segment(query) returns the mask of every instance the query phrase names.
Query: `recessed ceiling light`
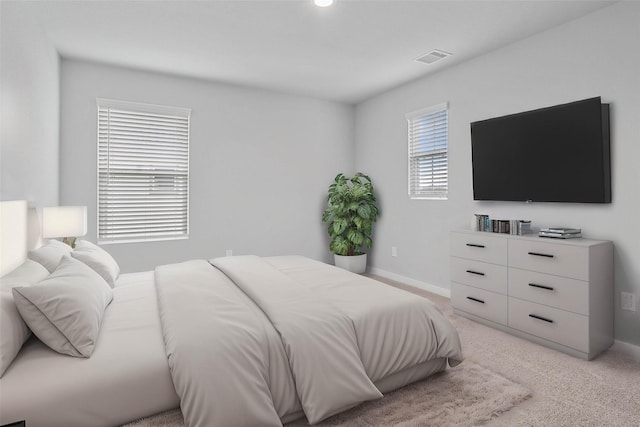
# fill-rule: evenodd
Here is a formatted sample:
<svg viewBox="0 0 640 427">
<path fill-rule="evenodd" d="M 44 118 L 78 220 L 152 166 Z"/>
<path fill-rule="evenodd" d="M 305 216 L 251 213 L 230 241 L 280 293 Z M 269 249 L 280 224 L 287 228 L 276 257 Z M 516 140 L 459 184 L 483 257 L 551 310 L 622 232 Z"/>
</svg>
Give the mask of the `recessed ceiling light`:
<svg viewBox="0 0 640 427">
<path fill-rule="evenodd" d="M 319 7 L 327 7 L 332 5 L 334 1 L 335 0 L 314 0 L 315 5 Z"/>
<path fill-rule="evenodd" d="M 436 49 L 433 50 L 415 59 L 415 61 L 427 64 L 431 64 L 435 62 L 445 58 L 451 55 L 451 53 Z"/>
</svg>

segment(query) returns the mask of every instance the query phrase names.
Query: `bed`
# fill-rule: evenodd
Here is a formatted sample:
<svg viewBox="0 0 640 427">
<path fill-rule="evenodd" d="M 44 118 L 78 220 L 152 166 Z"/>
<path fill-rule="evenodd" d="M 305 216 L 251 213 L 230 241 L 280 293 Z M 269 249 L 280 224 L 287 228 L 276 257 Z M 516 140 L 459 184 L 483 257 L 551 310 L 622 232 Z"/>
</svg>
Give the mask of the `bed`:
<svg viewBox="0 0 640 427">
<path fill-rule="evenodd" d="M 120 275 L 113 285 L 111 302 L 106 306 L 93 352 L 89 358 L 59 354 L 32 335 L 0 378 L 0 425 L 25 419 L 28 426 L 115 426 L 180 406 L 188 426 L 231 425 L 281 425 L 305 415 L 312 424 L 371 399 L 462 362 L 459 338 L 453 326 L 428 300 L 314 260 L 296 256 L 268 257 L 243 256 L 191 261 L 157 267 L 154 271 Z"/>
<path fill-rule="evenodd" d="M 152 272 L 121 275 L 113 292 L 113 300 L 105 312 L 96 348 L 91 358 L 77 358 L 57 353 L 33 336 L 23 346 L 18 356 L 0 379 L 0 424 L 27 419 L 27 426 L 115 426 L 150 415 L 178 407 L 179 400 L 174 390 L 168 367 L 160 325 Z"/>
</svg>

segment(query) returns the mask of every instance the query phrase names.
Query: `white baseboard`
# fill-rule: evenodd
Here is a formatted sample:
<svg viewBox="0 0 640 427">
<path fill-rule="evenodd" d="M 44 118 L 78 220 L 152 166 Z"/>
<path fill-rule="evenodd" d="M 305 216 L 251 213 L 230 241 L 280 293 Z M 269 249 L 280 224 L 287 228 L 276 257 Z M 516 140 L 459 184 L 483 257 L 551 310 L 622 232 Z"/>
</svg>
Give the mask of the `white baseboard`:
<svg viewBox="0 0 640 427">
<path fill-rule="evenodd" d="M 448 298 L 450 298 L 450 290 L 424 282 L 419 281 L 408 277 L 389 272 L 388 271 L 373 267 L 368 268 L 369 273 L 392 280 L 416 287 L 435 294 Z"/>
<path fill-rule="evenodd" d="M 621 341 L 616 340 L 611 348 L 611 349 L 627 355 L 631 357 L 636 361 L 640 361 L 640 346 L 639 346 Z"/>
</svg>

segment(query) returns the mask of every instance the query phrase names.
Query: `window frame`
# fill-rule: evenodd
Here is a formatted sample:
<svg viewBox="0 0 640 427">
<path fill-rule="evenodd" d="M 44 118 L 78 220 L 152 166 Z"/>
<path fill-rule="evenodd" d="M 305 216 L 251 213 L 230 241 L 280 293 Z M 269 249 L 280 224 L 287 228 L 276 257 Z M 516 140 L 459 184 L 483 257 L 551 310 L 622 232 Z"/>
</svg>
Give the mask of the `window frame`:
<svg viewBox="0 0 640 427">
<path fill-rule="evenodd" d="M 408 160 L 408 196 L 413 200 L 448 200 L 449 188 L 449 108 L 448 101 L 418 110 L 406 114 L 408 135 L 407 134 Z M 438 191 L 432 185 L 432 190 L 428 190 L 423 192 L 417 192 L 413 189 L 416 187 L 416 177 L 413 171 L 412 161 L 418 157 L 432 157 L 444 154 L 445 160 L 444 175 L 446 189 Z M 419 155 L 413 154 L 416 144 L 412 135 L 412 128 L 416 120 L 432 119 L 444 112 L 445 123 L 444 148 L 433 149 Z M 439 141 L 440 145 L 443 142 Z"/>
<path fill-rule="evenodd" d="M 96 131 L 97 153 L 96 157 L 97 163 L 97 198 L 96 202 L 97 208 L 96 216 L 97 222 L 96 231 L 98 244 L 111 244 L 149 242 L 179 240 L 189 239 L 190 231 L 190 148 L 191 126 L 191 109 L 187 108 L 166 106 L 119 100 L 96 98 Z M 151 232 L 148 236 L 124 237 L 105 237 L 108 233 L 101 233 L 101 185 L 100 181 L 101 169 L 101 127 L 101 110 L 113 109 L 132 114 L 157 115 L 174 117 L 185 121 L 186 127 L 186 159 L 184 163 L 186 167 L 184 196 L 186 199 L 184 211 L 185 232 L 177 235 L 155 235 Z M 158 176 L 150 172 L 149 175 Z"/>
</svg>

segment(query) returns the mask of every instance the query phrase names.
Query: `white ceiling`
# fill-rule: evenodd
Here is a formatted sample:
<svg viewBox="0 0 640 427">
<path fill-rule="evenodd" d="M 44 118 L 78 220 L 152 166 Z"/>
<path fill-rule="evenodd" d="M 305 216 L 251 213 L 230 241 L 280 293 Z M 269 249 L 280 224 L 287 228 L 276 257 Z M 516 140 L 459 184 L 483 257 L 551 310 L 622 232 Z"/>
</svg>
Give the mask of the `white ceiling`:
<svg viewBox="0 0 640 427">
<path fill-rule="evenodd" d="M 256 1 L 95 1 L 35 1 L 22 3 L 40 22 L 63 58 L 76 58 L 141 69 L 263 88 L 349 103 L 355 103 L 416 78 L 477 56 L 610 5 L 611 1 L 374 1 L 338 0 L 330 8 L 317 8 L 312 0 Z M 432 65 L 417 63 L 413 59 L 435 48 L 450 52 L 452 56 Z"/>
</svg>

